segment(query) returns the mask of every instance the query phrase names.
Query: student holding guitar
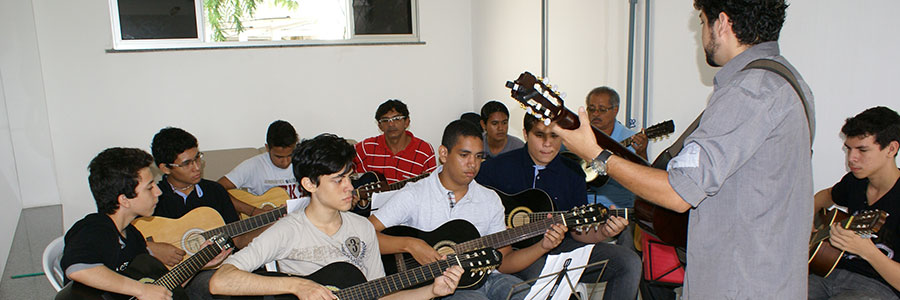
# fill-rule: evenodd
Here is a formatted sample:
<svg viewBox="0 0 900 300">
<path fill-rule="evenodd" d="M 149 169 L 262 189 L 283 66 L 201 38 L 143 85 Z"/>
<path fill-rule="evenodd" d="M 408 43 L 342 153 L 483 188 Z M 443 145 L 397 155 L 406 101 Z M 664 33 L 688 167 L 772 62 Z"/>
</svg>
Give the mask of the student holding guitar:
<svg viewBox="0 0 900 300">
<path fill-rule="evenodd" d="M 385 275 L 379 256 L 379 244 L 371 223 L 361 216 L 348 212 L 352 205 L 352 186 L 349 176 L 354 170 L 352 160 L 356 151 L 344 139 L 331 134 L 322 134 L 312 139 L 303 141 L 294 152 L 292 160 L 294 174 L 303 189 L 311 194 L 309 204 L 281 219 L 260 235 L 245 248 L 226 260 L 210 281 L 210 290 L 213 294 L 234 295 L 276 295 L 289 294 L 301 299 L 333 299 L 337 297 L 322 283 L 295 276 L 287 277 L 271 277 L 250 273 L 270 261 L 278 261 L 280 271 L 294 275 L 309 275 L 326 266 L 336 262 L 348 262 L 360 270 L 369 281 Z M 462 270 L 458 265 L 448 269 L 430 285 L 411 290 L 405 290 L 391 294 L 385 298 L 402 299 L 427 299 L 453 293 Z"/>
<path fill-rule="evenodd" d="M 117 273 L 127 268 L 132 260 L 140 254 L 148 253 L 143 236 L 130 222 L 137 217 L 152 215 L 161 192 L 154 182 L 149 168 L 153 161 L 152 157 L 142 150 L 130 148 L 109 148 L 97 155 L 90 163 L 88 180 L 99 212 L 91 214 L 74 224 L 65 237 L 65 246 L 60 263 L 66 275 L 66 281 L 72 280 L 96 289 L 132 296 L 142 300 L 172 299 L 172 292 L 162 285 L 145 284 Z M 232 252 L 228 250 L 221 253 L 208 263 L 207 266 L 215 265 Z"/>
<path fill-rule="evenodd" d="M 381 208 L 373 212 L 369 219 L 374 224 L 382 254 L 410 253 L 419 264 L 430 263 L 440 258 L 441 254 L 422 239 L 415 237 L 386 235 L 381 232 L 387 227 L 405 225 L 418 230 L 431 231 L 452 220 L 459 222 L 466 221 L 476 229 L 474 238 L 505 231 L 504 210 L 497 194 L 474 181 L 484 155 L 482 136 L 476 126 L 465 120 L 456 120 L 447 125 L 442 136 L 442 143 L 438 150 L 439 158 L 443 165 L 425 179 L 407 185 L 399 191 Z M 503 260 L 497 272 L 489 274 L 481 286 L 468 290 L 457 290 L 451 299 L 485 299 L 504 300 L 514 285 L 523 282 L 511 274 L 519 271 L 528 266 L 560 243 L 567 229 L 559 224 L 553 224 L 546 229 L 542 241 L 524 249 L 514 250 L 509 246 L 498 247 L 503 254 Z M 527 290 L 516 290 L 511 299 L 523 299 Z M 448 228 L 460 230 L 464 228 Z"/>
<path fill-rule="evenodd" d="M 518 149 L 484 162 L 476 179 L 481 184 L 495 188 L 505 193 L 511 194 L 534 188 L 542 190 L 550 196 L 555 208 L 564 211 L 587 203 L 584 174 L 578 164 L 558 154 L 562 141 L 555 133 L 551 132 L 551 127 L 540 122 L 534 116 L 526 114 L 523 121 L 526 144 L 524 148 Z M 597 230 L 591 230 L 584 232 L 573 232 L 555 249 L 550 253 L 568 252 L 589 244 L 595 244 L 588 263 L 609 259 L 601 276 L 601 266 L 586 269 L 581 282 L 607 281 L 604 299 L 633 299 L 637 296 L 641 267 L 640 259 L 635 252 L 626 247 L 601 242 L 619 234 L 630 223 L 622 217 L 612 216 Z M 543 256 L 516 275 L 525 280 L 539 277 L 547 256 Z"/>
<path fill-rule="evenodd" d="M 851 215 L 861 210 L 876 209 L 889 213 L 875 239 L 865 239 L 835 223 L 830 229 L 830 244 L 838 249 L 846 251 L 834 270 L 824 278 L 814 274 L 809 274 L 809 299 L 827 299 L 831 297 L 847 297 L 842 299 L 898 299 L 900 295 L 900 256 L 896 255 L 900 247 L 900 170 L 897 165 L 896 158 L 900 144 L 900 115 L 886 107 L 873 107 L 847 120 L 840 131 L 845 138 L 844 147 L 847 153 L 847 165 L 850 171 L 834 186 L 815 194 L 815 211 L 837 204 L 846 207 Z"/>
</svg>

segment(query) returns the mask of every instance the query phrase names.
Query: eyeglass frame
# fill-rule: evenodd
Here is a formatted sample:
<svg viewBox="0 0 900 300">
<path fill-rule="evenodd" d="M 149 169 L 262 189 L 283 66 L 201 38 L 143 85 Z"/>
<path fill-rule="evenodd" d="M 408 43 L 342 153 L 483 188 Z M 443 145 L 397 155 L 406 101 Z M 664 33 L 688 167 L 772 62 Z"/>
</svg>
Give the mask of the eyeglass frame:
<svg viewBox="0 0 900 300">
<path fill-rule="evenodd" d="M 589 105 L 586 109 L 586 111 L 590 114 L 591 114 L 595 112 L 605 113 L 618 107 L 618 105 L 614 105 L 607 108 L 602 107 L 604 106 L 600 106 L 597 108 L 591 108 Z"/>
<path fill-rule="evenodd" d="M 401 121 L 408 118 L 408 116 L 402 115 L 398 115 L 393 117 L 387 118 L 383 118 L 376 120 L 378 124 L 383 124 L 397 122 Z"/>
<path fill-rule="evenodd" d="M 184 168 L 194 165 L 195 163 L 199 166 L 202 166 L 204 153 L 202 152 L 198 152 L 198 154 L 192 159 L 186 160 L 179 164 L 173 163 L 167 163 L 166 165 L 171 168 L 171 167 L 175 167 Z"/>
</svg>

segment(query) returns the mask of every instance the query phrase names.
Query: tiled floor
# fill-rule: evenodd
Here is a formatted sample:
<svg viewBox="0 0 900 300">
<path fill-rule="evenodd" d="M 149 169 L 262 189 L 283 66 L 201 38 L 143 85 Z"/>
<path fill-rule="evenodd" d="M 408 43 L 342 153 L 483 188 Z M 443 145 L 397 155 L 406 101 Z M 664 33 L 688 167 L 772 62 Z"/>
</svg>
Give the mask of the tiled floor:
<svg viewBox="0 0 900 300">
<path fill-rule="evenodd" d="M 61 205 L 24 209 L 19 219 L 11 249 L 0 283 L 0 299 L 6 300 L 31 299 L 53 299 L 56 293 L 45 276 L 39 276 L 11 279 L 13 275 L 36 273 L 43 272 L 42 263 L 42 254 L 45 247 L 54 239 L 62 235 L 62 226 Z"/>
</svg>

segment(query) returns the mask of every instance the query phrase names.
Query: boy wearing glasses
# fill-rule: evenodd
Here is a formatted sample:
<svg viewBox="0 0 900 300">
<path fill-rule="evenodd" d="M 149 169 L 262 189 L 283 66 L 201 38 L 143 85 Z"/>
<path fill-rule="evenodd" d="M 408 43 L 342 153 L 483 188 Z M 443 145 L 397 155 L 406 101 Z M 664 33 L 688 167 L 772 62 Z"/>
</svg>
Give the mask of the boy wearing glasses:
<svg viewBox="0 0 900 300">
<path fill-rule="evenodd" d="M 380 105 L 377 110 L 375 116 L 379 129 L 384 134 L 368 138 L 355 145 L 356 155 L 353 162 L 356 166 L 356 172 L 361 173 L 371 171 L 383 174 L 389 183 L 395 182 L 433 171 L 436 167 L 433 147 L 428 143 L 416 137 L 407 130 L 410 124 L 409 113 L 406 105 L 397 99 L 390 99 Z"/>
</svg>

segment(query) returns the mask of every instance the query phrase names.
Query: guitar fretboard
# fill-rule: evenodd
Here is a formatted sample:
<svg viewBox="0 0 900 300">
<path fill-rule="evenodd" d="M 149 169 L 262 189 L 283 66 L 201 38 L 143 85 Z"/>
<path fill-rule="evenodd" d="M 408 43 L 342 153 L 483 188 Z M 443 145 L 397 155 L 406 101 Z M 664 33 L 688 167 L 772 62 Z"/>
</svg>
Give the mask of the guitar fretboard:
<svg viewBox="0 0 900 300">
<path fill-rule="evenodd" d="M 634 219 L 634 208 L 625 208 L 623 209 L 607 209 L 608 215 L 613 216 L 621 217 L 629 220 Z M 546 219 L 548 212 L 533 212 L 532 213 L 528 213 L 528 215 L 530 222 L 533 222 Z M 553 214 L 560 214 L 565 212 L 563 211 L 557 211 L 553 212 L 549 212 Z M 601 224 L 606 222 L 602 221 Z"/>
<path fill-rule="evenodd" d="M 229 237 L 239 236 L 240 235 L 267 225 L 273 223 L 287 214 L 287 207 L 283 206 L 261 214 L 216 228 L 212 229 L 201 234 L 204 238 L 208 239 L 220 233 L 223 233 Z"/>
<path fill-rule="evenodd" d="M 448 255 L 448 259 L 435 262 L 427 265 L 414 268 L 407 271 L 390 275 L 335 292 L 338 299 L 345 300 L 350 300 L 357 299 L 362 300 L 375 299 L 387 294 L 404 289 L 435 278 L 442 275 L 443 271 L 453 265 L 460 264 L 456 255 Z"/>
<path fill-rule="evenodd" d="M 503 231 L 488 235 L 452 246 L 457 253 L 467 252 L 488 247 L 495 248 L 499 248 L 543 234 L 552 224 L 557 223 L 565 224 L 561 214 L 553 214 L 552 218 L 547 218 L 518 227 L 511 228 Z"/>
<path fill-rule="evenodd" d="M 163 276 L 153 282 L 153 284 L 163 286 L 171 291 L 183 283 L 198 272 L 202 267 L 210 261 L 217 255 L 222 252 L 222 248 L 218 243 L 213 243 L 210 245 L 205 247 L 189 258 L 180 263 Z"/>
<path fill-rule="evenodd" d="M 357 188 L 357 192 L 360 199 L 367 199 L 371 198 L 371 195 L 375 193 L 382 192 L 397 190 L 405 186 L 406 184 L 417 181 L 430 175 L 430 173 L 424 173 L 413 177 L 409 178 L 393 183 L 379 182 L 367 184 Z"/>
</svg>

